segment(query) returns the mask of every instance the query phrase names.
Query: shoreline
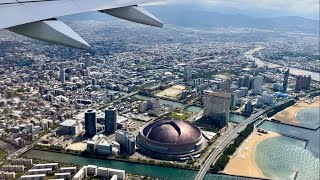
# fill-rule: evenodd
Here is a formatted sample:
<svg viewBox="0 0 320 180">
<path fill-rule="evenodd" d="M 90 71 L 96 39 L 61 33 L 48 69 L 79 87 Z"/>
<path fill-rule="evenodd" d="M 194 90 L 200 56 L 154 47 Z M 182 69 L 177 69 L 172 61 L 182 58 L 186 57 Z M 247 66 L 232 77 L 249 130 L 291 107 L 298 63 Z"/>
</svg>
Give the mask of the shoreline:
<svg viewBox="0 0 320 180">
<path fill-rule="evenodd" d="M 255 132 L 248 137 L 241 145 L 233 155 L 230 160 L 223 172 L 227 174 L 239 176 L 242 176 L 258 178 L 266 179 L 269 177 L 266 177 L 256 163 L 255 158 L 255 154 L 257 145 L 261 142 L 267 139 L 281 136 L 281 134 L 275 132 L 269 131 L 268 130 L 268 134 L 258 133 L 260 132 Z"/>
<path fill-rule="evenodd" d="M 320 108 L 320 97 L 315 97 L 313 102 L 312 103 L 306 102 L 308 100 L 302 100 L 294 105 L 287 108 L 280 112 L 279 112 L 273 116 L 272 115 L 272 119 L 274 119 L 283 123 L 288 124 L 296 125 L 300 125 L 300 123 L 298 119 L 296 118 L 298 113 L 302 110 L 304 109 L 318 107 Z"/>
</svg>

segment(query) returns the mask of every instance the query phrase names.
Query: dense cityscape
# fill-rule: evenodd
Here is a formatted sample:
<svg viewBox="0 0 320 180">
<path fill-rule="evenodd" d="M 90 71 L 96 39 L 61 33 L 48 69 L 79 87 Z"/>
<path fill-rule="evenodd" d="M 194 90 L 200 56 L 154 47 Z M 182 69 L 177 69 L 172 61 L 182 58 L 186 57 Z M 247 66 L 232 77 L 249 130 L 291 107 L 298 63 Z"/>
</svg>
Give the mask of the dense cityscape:
<svg viewBox="0 0 320 180">
<path fill-rule="evenodd" d="M 31 157 L 32 151 L 58 153 L 103 160 L 143 164 L 200 171 L 194 179 L 202 179 L 206 173 L 214 174 L 273 179 L 269 176 L 238 172 L 231 167 L 242 149 L 249 148 L 244 145 L 251 137 L 272 135 L 273 131 L 263 127 L 263 123 L 279 123 L 283 125 L 300 126 L 282 117 L 280 113 L 288 107 L 299 106 L 300 102 L 310 105 L 319 104 L 320 87 L 319 76 L 319 36 L 312 34 L 269 31 L 256 29 L 228 28 L 196 29 L 179 27 L 169 24 L 163 29 L 150 28 L 111 18 L 104 19 L 98 15 L 88 14 L 90 20 L 79 17 L 65 17 L 65 21 L 93 46 L 92 51 L 84 51 L 46 43 L 23 37 L 5 30 L 0 30 L 0 145 L 2 160 L 0 179 L 104 179 L 138 179 L 147 178 L 171 179 L 167 177 L 158 177 L 152 174 L 128 172 L 114 167 L 104 167 L 100 164 L 75 164 L 58 160 L 53 161 L 44 157 Z M 295 175 L 301 178 L 306 172 L 300 171 Z M 314 150 L 315 156 L 319 159 L 319 150 Z M 319 122 L 310 129 L 318 130 Z M 294 136 L 283 132 L 275 132 L 286 136 Z M 310 179 L 316 179 L 317 171 L 313 174 Z M 301 69 L 298 73 L 291 68 Z M 320 168 L 318 163 L 314 168 Z"/>
</svg>

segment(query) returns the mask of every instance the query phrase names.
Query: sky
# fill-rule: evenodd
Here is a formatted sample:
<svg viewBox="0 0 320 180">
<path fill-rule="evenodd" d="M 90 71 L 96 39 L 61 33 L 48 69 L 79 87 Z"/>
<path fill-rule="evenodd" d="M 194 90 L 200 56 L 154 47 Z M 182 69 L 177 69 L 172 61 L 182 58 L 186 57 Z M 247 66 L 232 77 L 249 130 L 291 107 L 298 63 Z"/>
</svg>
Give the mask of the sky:
<svg viewBox="0 0 320 180">
<path fill-rule="evenodd" d="M 214 11 L 215 8 L 221 7 L 225 7 L 226 11 L 234 9 L 238 9 L 240 11 L 246 11 L 259 14 L 259 13 L 267 15 L 269 12 L 271 17 L 273 14 L 276 16 L 282 15 L 280 16 L 300 16 L 315 19 L 319 19 L 319 11 L 320 7 L 319 4 L 319 0 L 166 0 L 166 4 L 172 4 L 195 5 L 201 5 L 207 9 L 211 9 Z"/>
</svg>

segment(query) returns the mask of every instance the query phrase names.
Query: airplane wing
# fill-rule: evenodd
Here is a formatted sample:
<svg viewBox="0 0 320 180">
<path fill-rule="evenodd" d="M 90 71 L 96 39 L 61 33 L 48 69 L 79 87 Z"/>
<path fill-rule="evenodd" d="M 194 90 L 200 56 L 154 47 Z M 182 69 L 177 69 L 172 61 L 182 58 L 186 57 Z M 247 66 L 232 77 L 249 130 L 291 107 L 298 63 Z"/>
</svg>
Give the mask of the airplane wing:
<svg viewBox="0 0 320 180">
<path fill-rule="evenodd" d="M 57 17 L 87 12 L 98 11 L 104 13 L 123 19 L 147 25 L 158 27 L 163 27 L 163 23 L 151 14 L 138 5 L 155 2 L 160 0 L 0 0 L 0 29 L 7 29 L 22 35 L 41 40 L 66 46 L 90 50 L 90 45 L 68 26 L 62 22 L 56 19 Z"/>
</svg>

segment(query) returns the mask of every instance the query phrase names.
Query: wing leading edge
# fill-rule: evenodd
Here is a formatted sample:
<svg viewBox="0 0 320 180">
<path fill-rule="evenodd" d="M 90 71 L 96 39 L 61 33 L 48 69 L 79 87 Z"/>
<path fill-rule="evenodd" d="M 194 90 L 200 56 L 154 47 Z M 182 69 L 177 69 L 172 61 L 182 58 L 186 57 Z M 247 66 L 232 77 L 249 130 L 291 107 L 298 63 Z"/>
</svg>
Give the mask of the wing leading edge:
<svg viewBox="0 0 320 180">
<path fill-rule="evenodd" d="M 0 3 L 0 29 L 7 29 L 25 36 L 53 43 L 81 49 L 90 49 L 90 45 L 87 43 L 76 33 L 69 27 L 60 21 L 52 19 L 61 16 L 93 11 L 98 11 L 123 19 L 147 25 L 158 27 L 163 27 L 163 23 L 150 13 L 142 8 L 137 6 L 139 4 L 144 4 L 157 1 L 159 0 L 78 0 L 38 0 L 40 1 L 18 0 L 22 3 L 14 3 L 14 0 L 6 0 L 11 3 L 3 4 Z"/>
</svg>

